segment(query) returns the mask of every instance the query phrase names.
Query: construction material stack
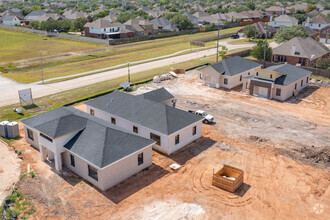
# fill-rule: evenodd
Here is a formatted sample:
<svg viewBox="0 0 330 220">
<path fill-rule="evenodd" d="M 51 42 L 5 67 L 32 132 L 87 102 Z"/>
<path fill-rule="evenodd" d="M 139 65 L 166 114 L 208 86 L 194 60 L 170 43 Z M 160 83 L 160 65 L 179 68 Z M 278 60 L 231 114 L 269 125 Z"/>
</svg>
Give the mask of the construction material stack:
<svg viewBox="0 0 330 220">
<path fill-rule="evenodd" d="M 230 192 L 235 192 L 235 190 L 239 188 L 243 182 L 244 175 L 244 171 L 240 169 L 228 165 L 224 165 L 222 169 L 217 172 L 218 173 L 213 174 L 212 185 L 219 187 Z"/>
</svg>

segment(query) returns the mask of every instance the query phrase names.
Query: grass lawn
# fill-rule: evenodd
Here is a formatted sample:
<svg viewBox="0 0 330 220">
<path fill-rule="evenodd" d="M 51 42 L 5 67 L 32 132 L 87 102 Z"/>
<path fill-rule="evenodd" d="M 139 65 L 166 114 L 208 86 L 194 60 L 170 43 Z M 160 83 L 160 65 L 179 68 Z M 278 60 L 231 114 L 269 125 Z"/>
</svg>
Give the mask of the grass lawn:
<svg viewBox="0 0 330 220">
<path fill-rule="evenodd" d="M 0 28 L 0 55 L 1 59 L 0 62 L 10 62 L 18 60 L 36 58 L 40 58 L 40 51 L 46 51 L 48 56 L 52 55 L 56 55 L 71 52 L 76 52 L 95 49 L 107 47 L 107 45 L 83 41 L 73 40 L 65 38 L 53 37 L 46 37 L 45 35 L 26 32 L 4 28 Z"/>
<path fill-rule="evenodd" d="M 244 38 L 238 40 L 234 40 L 227 43 L 233 45 L 248 44 L 254 44 L 254 41 L 253 40 L 249 41 L 248 39 Z"/>
<path fill-rule="evenodd" d="M 97 69 L 110 67 L 115 65 L 161 56 L 171 54 L 179 51 L 191 48 L 190 43 L 190 39 L 196 39 L 215 35 L 218 31 L 213 31 L 211 32 L 206 32 L 189 35 L 184 35 L 160 39 L 151 40 L 139 42 L 108 47 L 107 52 L 99 52 L 86 55 L 67 58 L 65 59 L 48 61 L 44 59 L 44 78 L 48 79 L 61 76 L 66 76 L 78 73 L 95 70 Z M 39 63 L 20 69 L 14 69 L 8 73 L 2 73 L 2 75 L 23 83 L 30 83 L 42 80 L 41 79 L 41 68 Z M 232 28 L 221 30 L 223 34 L 237 31 L 240 28 Z"/>
</svg>

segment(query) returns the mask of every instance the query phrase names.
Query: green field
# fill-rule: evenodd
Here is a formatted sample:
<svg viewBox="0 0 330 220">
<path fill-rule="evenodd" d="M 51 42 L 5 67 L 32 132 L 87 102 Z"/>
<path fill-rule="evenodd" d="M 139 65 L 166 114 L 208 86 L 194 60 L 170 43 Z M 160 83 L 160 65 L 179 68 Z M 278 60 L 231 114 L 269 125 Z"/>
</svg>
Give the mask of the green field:
<svg viewBox="0 0 330 220">
<path fill-rule="evenodd" d="M 71 57 L 65 59 L 55 60 L 44 60 L 43 70 L 45 79 L 49 79 L 61 76 L 67 76 L 83 72 L 114 66 L 120 64 L 152 58 L 166 55 L 191 48 L 190 44 L 190 40 L 204 37 L 213 36 L 218 33 L 215 31 L 210 32 L 206 32 L 190 35 L 184 35 L 160 39 L 139 42 L 114 46 L 106 46 L 108 47 L 107 51 L 103 52 L 92 53 L 84 55 Z M 7 73 L 3 73 L 1 74 L 20 82 L 27 83 L 37 82 L 41 80 L 41 67 L 39 62 L 23 68 L 14 68 Z M 240 27 L 239 27 L 222 30 L 222 34 L 231 33 L 237 31 Z"/>
<path fill-rule="evenodd" d="M 10 62 L 24 59 L 39 58 L 41 50 L 49 56 L 52 56 L 65 53 L 72 52 L 77 52 L 96 49 L 104 48 L 108 45 L 89 43 L 91 42 L 73 40 L 64 38 L 54 37 L 46 37 L 45 35 L 19 31 L 11 30 L 13 29 L 0 28 L 0 56 L 1 58 L 0 63 L 6 62 Z"/>
</svg>

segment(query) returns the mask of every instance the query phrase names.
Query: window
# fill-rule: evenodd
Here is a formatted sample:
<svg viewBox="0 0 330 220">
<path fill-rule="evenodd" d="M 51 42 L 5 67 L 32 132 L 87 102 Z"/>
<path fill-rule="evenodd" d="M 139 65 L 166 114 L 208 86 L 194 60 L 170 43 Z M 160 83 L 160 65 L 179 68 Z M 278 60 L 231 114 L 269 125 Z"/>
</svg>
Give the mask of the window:
<svg viewBox="0 0 330 220">
<path fill-rule="evenodd" d="M 175 137 L 175 143 L 176 145 L 180 143 L 180 137 L 181 136 L 177 135 Z"/>
<path fill-rule="evenodd" d="M 250 72 L 248 72 L 248 75 L 250 75 Z"/>
<path fill-rule="evenodd" d="M 307 84 L 309 79 L 309 78 L 307 76 L 306 81 Z"/>
<path fill-rule="evenodd" d="M 297 82 L 295 85 L 295 89 L 297 89 Z"/>
<path fill-rule="evenodd" d="M 287 56 L 284 56 L 284 62 L 287 62 Z"/>
<path fill-rule="evenodd" d="M 95 114 L 94 110 L 92 109 L 90 109 L 90 114 L 94 116 Z"/>
<path fill-rule="evenodd" d="M 228 82 L 228 79 L 225 78 L 224 80 L 224 84 L 226 84 L 227 86 Z"/>
<path fill-rule="evenodd" d="M 270 78 L 272 79 L 272 74 L 270 74 Z"/>
<path fill-rule="evenodd" d="M 298 63 L 301 64 L 302 62 L 302 58 L 299 58 L 299 59 Z"/>
<path fill-rule="evenodd" d="M 256 72 L 256 76 L 258 76 L 258 72 Z"/>
<path fill-rule="evenodd" d="M 134 126 L 133 127 L 133 131 L 134 133 L 138 133 L 138 127 Z"/>
<path fill-rule="evenodd" d="M 139 153 L 141 154 L 138 154 L 138 165 L 139 165 L 143 164 L 144 160 L 143 162 L 143 153 Z"/>
<path fill-rule="evenodd" d="M 202 74 L 200 74 L 200 79 L 202 79 Z"/>
<path fill-rule="evenodd" d="M 240 81 L 242 81 L 242 74 L 240 77 Z"/>
<path fill-rule="evenodd" d="M 150 139 L 154 140 L 154 142 L 155 140 L 157 145 L 161 145 L 161 137 L 158 135 L 151 133 L 150 134 Z"/>
<path fill-rule="evenodd" d="M 192 134 L 195 135 L 196 135 L 197 131 L 197 127 L 195 125 L 193 128 Z"/>
<path fill-rule="evenodd" d="M 111 122 L 112 124 L 116 124 L 116 119 L 112 117 L 111 118 Z"/>
<path fill-rule="evenodd" d="M 33 131 L 29 129 L 27 129 L 27 133 L 28 137 L 30 140 L 34 140 L 33 133 Z"/>
<path fill-rule="evenodd" d="M 276 96 L 281 96 L 281 90 L 282 89 L 278 88 L 276 90 Z"/>
<path fill-rule="evenodd" d="M 319 24 L 319 27 L 321 27 L 321 24 Z"/>
<path fill-rule="evenodd" d="M 303 85 L 303 80 L 301 80 L 301 88 Z"/>
<path fill-rule="evenodd" d="M 98 173 L 96 168 L 92 167 L 89 165 L 88 166 L 88 175 L 95 180 L 98 181 Z"/>
<path fill-rule="evenodd" d="M 47 136 L 41 133 L 40 132 L 40 136 L 49 141 L 49 142 L 53 142 L 53 140 Z"/>
<path fill-rule="evenodd" d="M 71 166 L 75 167 L 75 159 L 73 155 L 71 153 L 70 156 L 70 162 Z"/>
</svg>

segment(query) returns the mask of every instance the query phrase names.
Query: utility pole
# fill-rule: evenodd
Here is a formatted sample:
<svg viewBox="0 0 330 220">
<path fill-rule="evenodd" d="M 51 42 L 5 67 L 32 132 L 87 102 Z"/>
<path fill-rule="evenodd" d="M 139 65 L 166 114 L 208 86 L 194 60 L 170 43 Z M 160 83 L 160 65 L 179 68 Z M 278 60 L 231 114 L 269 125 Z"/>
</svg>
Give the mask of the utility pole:
<svg viewBox="0 0 330 220">
<path fill-rule="evenodd" d="M 218 25 L 218 30 L 217 39 L 217 43 L 216 58 L 216 62 L 218 62 L 219 50 L 218 46 L 219 48 L 219 43 L 220 31 L 220 21 L 217 22 L 219 22 Z"/>
<path fill-rule="evenodd" d="M 41 68 L 42 80 L 42 84 L 44 84 L 44 79 L 43 68 L 42 55 L 42 51 L 40 51 L 41 61 Z"/>
<path fill-rule="evenodd" d="M 130 63 L 128 61 L 128 82 L 130 82 Z"/>
<path fill-rule="evenodd" d="M 267 43 L 267 30 L 266 33 L 265 43 L 264 56 L 264 61 L 266 65 L 266 57 Z"/>
<path fill-rule="evenodd" d="M 191 30 L 190 39 L 191 51 L 192 53 L 192 32 Z"/>
</svg>

